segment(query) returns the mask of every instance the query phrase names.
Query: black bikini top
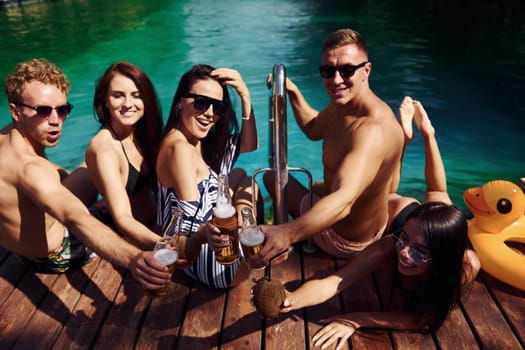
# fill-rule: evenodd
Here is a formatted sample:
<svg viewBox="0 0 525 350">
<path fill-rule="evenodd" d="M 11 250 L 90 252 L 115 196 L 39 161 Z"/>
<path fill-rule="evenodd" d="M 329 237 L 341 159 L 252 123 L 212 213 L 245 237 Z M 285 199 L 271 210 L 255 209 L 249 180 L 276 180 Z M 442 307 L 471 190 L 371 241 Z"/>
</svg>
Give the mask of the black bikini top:
<svg viewBox="0 0 525 350">
<path fill-rule="evenodd" d="M 126 184 L 126 193 L 130 196 L 134 194 L 140 190 L 145 184 L 149 182 L 149 177 L 143 174 L 134 167 L 130 161 L 122 141 L 110 125 L 109 124 L 109 129 L 113 134 L 119 141 L 125 156 L 128 163 L 128 176 Z"/>
</svg>

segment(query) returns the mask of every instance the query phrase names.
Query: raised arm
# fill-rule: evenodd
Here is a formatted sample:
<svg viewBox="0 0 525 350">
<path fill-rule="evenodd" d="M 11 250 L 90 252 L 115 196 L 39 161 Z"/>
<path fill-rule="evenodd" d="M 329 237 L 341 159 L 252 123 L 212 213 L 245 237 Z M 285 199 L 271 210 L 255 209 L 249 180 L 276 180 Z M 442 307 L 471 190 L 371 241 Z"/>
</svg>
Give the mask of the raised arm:
<svg viewBox="0 0 525 350">
<path fill-rule="evenodd" d="M 327 124 L 327 117 L 330 112 L 330 106 L 326 109 L 320 112 L 312 108 L 306 100 L 296 84 L 290 79 L 286 77 L 286 87 L 290 103 L 292 107 L 297 124 L 308 138 L 312 140 L 319 140 L 323 137 Z"/>
<path fill-rule="evenodd" d="M 226 68 L 220 68 L 213 71 L 212 75 L 216 77 L 224 84 L 232 86 L 235 89 L 241 100 L 242 106 L 241 132 L 240 135 L 241 139 L 240 148 L 240 153 L 248 152 L 256 150 L 258 147 L 258 136 L 255 117 L 248 88 L 239 72 L 235 70 Z"/>
</svg>

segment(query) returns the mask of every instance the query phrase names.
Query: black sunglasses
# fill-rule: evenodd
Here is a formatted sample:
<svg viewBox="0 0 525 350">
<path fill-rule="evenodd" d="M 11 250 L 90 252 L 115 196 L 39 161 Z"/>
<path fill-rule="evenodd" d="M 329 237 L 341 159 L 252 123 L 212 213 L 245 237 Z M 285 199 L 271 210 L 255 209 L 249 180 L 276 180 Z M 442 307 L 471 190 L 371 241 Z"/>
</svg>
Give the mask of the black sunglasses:
<svg viewBox="0 0 525 350">
<path fill-rule="evenodd" d="M 57 110 L 56 111 L 60 119 L 65 120 L 70 114 L 74 106 L 68 103 L 67 104 L 55 107 L 47 106 L 33 106 L 22 103 L 16 103 L 16 105 L 22 107 L 26 107 L 34 110 L 37 112 L 37 116 L 43 118 L 49 118 L 53 110 Z"/>
<path fill-rule="evenodd" d="M 319 71 L 322 77 L 326 79 L 333 78 L 337 70 L 340 74 L 343 79 L 347 79 L 351 78 L 354 74 L 356 70 L 366 65 L 368 62 L 368 60 L 357 65 L 346 64 L 341 66 L 321 65 L 319 67 Z"/>
<path fill-rule="evenodd" d="M 204 112 L 208 110 L 211 104 L 213 106 L 213 110 L 216 115 L 223 115 L 226 111 L 228 107 L 228 103 L 223 101 L 219 100 L 206 96 L 192 93 L 189 93 L 183 96 L 186 98 L 194 98 L 193 104 L 195 109 L 199 111 Z"/>
</svg>

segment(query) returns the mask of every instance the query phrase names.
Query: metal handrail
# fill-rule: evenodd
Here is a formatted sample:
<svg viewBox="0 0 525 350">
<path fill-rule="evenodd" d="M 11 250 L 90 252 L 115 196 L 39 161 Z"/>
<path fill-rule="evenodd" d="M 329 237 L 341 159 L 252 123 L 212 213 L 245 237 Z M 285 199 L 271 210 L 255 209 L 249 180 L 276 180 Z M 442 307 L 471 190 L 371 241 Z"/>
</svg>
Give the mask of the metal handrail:
<svg viewBox="0 0 525 350">
<path fill-rule="evenodd" d="M 290 171 L 297 171 L 305 173 L 308 177 L 308 186 L 310 198 L 310 204 L 312 204 L 312 175 L 306 168 L 292 168 L 288 167 L 287 143 L 287 109 L 286 80 L 286 70 L 284 65 L 280 64 L 276 64 L 273 68 L 272 79 L 272 96 L 270 102 L 270 111 L 269 128 L 270 136 L 269 159 L 270 167 L 256 170 L 252 175 L 252 200 L 255 204 L 255 179 L 258 174 L 262 172 L 274 172 L 275 176 L 275 183 L 273 203 L 274 215 L 274 224 L 280 224 L 288 221 L 287 192 L 288 175 Z"/>
</svg>

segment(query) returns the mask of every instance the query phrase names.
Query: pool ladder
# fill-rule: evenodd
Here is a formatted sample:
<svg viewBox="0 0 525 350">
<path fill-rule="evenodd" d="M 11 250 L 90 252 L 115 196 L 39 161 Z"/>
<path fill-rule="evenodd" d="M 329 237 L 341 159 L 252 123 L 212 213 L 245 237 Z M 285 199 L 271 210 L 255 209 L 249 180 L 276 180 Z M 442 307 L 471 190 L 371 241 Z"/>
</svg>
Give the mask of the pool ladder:
<svg viewBox="0 0 525 350">
<path fill-rule="evenodd" d="M 268 172 L 273 172 L 275 175 L 275 183 L 273 203 L 274 224 L 288 223 L 287 190 L 288 176 L 289 172 L 301 172 L 306 174 L 308 178 L 308 186 L 310 205 L 312 205 L 313 198 L 312 183 L 312 175 L 306 168 L 288 167 L 287 144 L 287 120 L 286 75 L 286 67 L 280 63 L 273 66 L 272 80 L 272 95 L 270 101 L 270 109 L 269 130 L 270 134 L 269 159 L 270 167 L 257 169 L 252 175 L 252 203 L 255 203 L 255 197 L 256 193 L 255 186 L 256 176 L 261 173 Z M 308 240 L 303 246 L 303 250 L 307 252 L 311 252 L 315 251 L 315 246 Z"/>
</svg>

